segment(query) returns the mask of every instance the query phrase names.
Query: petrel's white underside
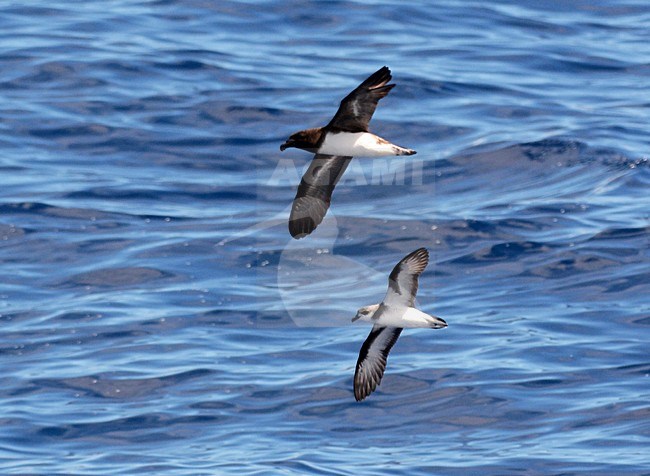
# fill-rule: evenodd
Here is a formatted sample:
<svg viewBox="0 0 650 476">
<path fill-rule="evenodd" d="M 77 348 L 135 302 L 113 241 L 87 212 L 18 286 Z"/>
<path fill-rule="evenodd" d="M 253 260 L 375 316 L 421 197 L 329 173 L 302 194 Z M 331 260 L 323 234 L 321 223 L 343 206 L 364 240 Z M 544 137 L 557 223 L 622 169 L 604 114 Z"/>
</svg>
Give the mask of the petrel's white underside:
<svg viewBox="0 0 650 476">
<path fill-rule="evenodd" d="M 414 151 L 396 145 L 369 132 L 330 132 L 326 136 L 318 152 L 325 155 L 367 157 L 395 156 L 396 155 L 412 155 Z"/>
</svg>

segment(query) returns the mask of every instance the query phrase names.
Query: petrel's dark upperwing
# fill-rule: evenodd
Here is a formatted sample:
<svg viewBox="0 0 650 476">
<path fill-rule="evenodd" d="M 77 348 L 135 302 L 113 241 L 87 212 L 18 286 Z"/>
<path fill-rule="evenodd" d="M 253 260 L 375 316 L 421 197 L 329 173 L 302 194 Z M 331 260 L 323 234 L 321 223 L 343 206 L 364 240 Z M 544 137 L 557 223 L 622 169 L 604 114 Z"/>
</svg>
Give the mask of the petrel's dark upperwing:
<svg viewBox="0 0 650 476">
<path fill-rule="evenodd" d="M 336 156 L 316 154 L 302 179 L 293 202 L 289 222 L 289 229 L 291 236 L 297 239 L 310 235 L 322 221 L 330 205 L 332 192 L 351 160 L 351 156 Z"/>
<path fill-rule="evenodd" d="M 351 132 L 368 132 L 368 125 L 380 99 L 386 96 L 395 85 L 393 84 L 387 84 L 391 79 L 391 73 L 389 68 L 384 66 L 369 77 L 341 101 L 339 109 L 327 127 L 335 130 L 339 130 Z"/>
<path fill-rule="evenodd" d="M 361 348 L 356 366 L 354 381 L 354 390 L 355 398 L 358 402 L 364 399 L 373 392 L 381 381 L 385 370 L 389 352 L 401 334 L 402 328 L 387 326 L 374 325 L 370 333 Z"/>
</svg>

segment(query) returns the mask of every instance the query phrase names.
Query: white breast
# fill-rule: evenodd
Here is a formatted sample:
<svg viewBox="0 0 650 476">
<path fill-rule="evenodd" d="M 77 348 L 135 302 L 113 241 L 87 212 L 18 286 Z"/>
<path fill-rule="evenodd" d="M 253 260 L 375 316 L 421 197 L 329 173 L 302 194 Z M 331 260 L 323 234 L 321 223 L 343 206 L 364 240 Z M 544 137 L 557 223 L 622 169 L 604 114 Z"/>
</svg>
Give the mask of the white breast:
<svg viewBox="0 0 650 476">
<path fill-rule="evenodd" d="M 399 155 L 400 148 L 371 133 L 363 132 L 355 133 L 343 132 L 337 133 L 328 133 L 325 138 L 318 152 L 322 154 L 344 156 L 355 156 L 374 157 L 394 155 Z"/>
<path fill-rule="evenodd" d="M 380 325 L 407 328 L 425 328 L 430 327 L 430 317 L 425 313 L 413 307 L 401 308 L 390 307 L 382 313 L 376 323 Z"/>
</svg>

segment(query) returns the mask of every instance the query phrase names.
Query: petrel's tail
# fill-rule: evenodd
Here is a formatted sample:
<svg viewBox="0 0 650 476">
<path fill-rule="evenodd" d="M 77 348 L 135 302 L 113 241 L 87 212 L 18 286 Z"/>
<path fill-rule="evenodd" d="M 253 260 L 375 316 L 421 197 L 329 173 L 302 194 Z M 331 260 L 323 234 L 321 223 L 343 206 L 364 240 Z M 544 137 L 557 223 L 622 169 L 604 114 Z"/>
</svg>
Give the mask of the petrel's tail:
<svg viewBox="0 0 650 476">
<path fill-rule="evenodd" d="M 393 145 L 393 149 L 396 155 L 400 156 L 405 155 L 413 155 L 417 153 L 415 150 L 401 147 L 399 146 Z"/>
</svg>

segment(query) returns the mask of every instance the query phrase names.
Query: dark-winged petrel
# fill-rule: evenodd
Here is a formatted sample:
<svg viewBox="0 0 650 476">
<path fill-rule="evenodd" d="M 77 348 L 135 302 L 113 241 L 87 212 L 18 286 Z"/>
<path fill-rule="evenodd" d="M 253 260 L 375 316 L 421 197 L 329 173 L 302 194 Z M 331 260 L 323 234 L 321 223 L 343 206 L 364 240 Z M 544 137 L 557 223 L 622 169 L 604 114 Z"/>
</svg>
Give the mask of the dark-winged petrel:
<svg viewBox="0 0 650 476">
<path fill-rule="evenodd" d="M 321 223 L 330 205 L 332 192 L 353 156 L 374 157 L 396 155 L 414 155 L 416 151 L 395 145 L 384 139 L 368 132 L 368 125 L 380 99 L 386 96 L 395 85 L 387 84 L 391 79 L 391 73 L 388 67 L 384 66 L 369 77 L 341 101 L 339 108 L 331 121 L 325 127 L 306 129 L 293 134 L 280 147 L 281 152 L 290 147 L 299 148 L 316 154 L 306 172 L 303 176 L 293 203 L 289 221 L 289 230 L 292 236 L 298 239 L 308 235 Z"/>
<path fill-rule="evenodd" d="M 418 278 L 428 264 L 429 254 L 425 248 L 419 248 L 402 259 L 393 269 L 389 277 L 388 288 L 386 295 L 381 303 L 360 308 L 352 321 L 360 320 L 372 322 L 374 326 L 361 348 L 356 366 L 354 381 L 354 393 L 356 401 L 361 401 L 373 392 L 381 381 L 384 373 L 389 353 L 404 328 L 428 328 L 437 329 L 447 327 L 447 323 L 441 318 L 429 315 L 415 308 L 414 303 L 418 287 Z"/>
</svg>

